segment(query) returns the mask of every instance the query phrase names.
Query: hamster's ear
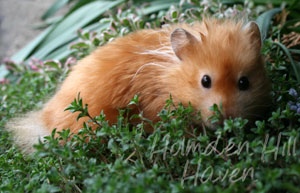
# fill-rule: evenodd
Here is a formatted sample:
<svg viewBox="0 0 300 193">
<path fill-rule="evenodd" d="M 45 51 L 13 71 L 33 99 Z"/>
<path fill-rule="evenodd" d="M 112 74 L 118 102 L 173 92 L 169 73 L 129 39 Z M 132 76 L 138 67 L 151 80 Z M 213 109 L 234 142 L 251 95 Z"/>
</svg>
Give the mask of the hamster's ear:
<svg viewBox="0 0 300 193">
<path fill-rule="evenodd" d="M 192 34 L 181 28 L 178 28 L 174 30 L 171 35 L 171 45 L 174 52 L 179 59 L 182 60 L 182 58 L 185 52 L 189 51 L 189 49 L 192 49 L 193 45 L 195 45 L 198 41 Z"/>
<path fill-rule="evenodd" d="M 258 50 L 259 50 L 260 52 L 262 43 L 260 31 L 258 25 L 254 22 L 252 21 L 248 23 L 242 28 L 250 35 L 250 39 L 252 43 L 253 41 L 253 43 L 257 49 Z"/>
</svg>

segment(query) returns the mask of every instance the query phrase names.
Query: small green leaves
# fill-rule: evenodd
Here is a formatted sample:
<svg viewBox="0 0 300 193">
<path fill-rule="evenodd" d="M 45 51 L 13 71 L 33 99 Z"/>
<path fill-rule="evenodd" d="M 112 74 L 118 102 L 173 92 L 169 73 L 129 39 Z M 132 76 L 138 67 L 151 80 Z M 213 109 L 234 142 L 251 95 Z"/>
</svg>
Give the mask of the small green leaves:
<svg viewBox="0 0 300 193">
<path fill-rule="evenodd" d="M 64 110 L 66 111 L 68 110 L 73 113 L 76 112 L 80 112 L 77 117 L 77 121 L 78 120 L 82 117 L 84 117 L 89 116 L 88 109 L 88 105 L 86 104 L 83 106 L 82 98 L 80 98 L 80 93 L 78 93 L 77 99 L 73 99 L 75 100 Z"/>
<path fill-rule="evenodd" d="M 213 124 L 218 123 L 221 119 L 223 115 L 223 109 L 222 104 L 221 102 L 219 106 L 216 104 L 215 104 L 208 109 L 213 112 L 214 112 L 213 115 L 208 118 L 208 122 L 209 121 Z"/>
<path fill-rule="evenodd" d="M 133 105 L 138 106 L 139 105 L 138 100 L 138 95 L 135 95 L 133 99 L 131 99 L 131 100 L 128 105 L 128 106 Z"/>
</svg>

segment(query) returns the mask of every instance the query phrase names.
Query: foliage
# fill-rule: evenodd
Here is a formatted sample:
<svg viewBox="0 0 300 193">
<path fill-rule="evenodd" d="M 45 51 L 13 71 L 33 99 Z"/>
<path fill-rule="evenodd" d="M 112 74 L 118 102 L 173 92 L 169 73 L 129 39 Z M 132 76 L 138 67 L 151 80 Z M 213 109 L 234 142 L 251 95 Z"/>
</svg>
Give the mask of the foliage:
<svg viewBox="0 0 300 193">
<path fill-rule="evenodd" d="M 1 80 L 0 109 L 0 192 L 7 192 L 299 192 L 300 171 L 299 148 L 300 117 L 299 108 L 299 57 L 294 53 L 300 53 L 299 44 L 290 47 L 291 42 L 282 37 L 295 31 L 300 17 L 294 11 L 298 9 L 297 1 L 287 3 L 287 7 L 282 7 L 280 14 L 268 16 L 269 11 L 266 5 L 260 1 L 251 1 L 244 3 L 240 1 L 227 1 L 222 4 L 217 1 L 179 1 L 164 1 L 165 8 L 160 1 L 111 1 L 74 1 L 74 5 L 63 19 L 49 27 L 39 39 L 28 46 L 33 48 L 26 51 L 29 55 L 24 54 L 20 61 L 28 59 L 24 63 L 18 64 L 9 60 L 5 61 L 5 67 L 9 73 Z M 129 108 L 120 110 L 117 124 L 109 125 L 103 113 L 95 117 L 89 115 L 87 106 L 83 104 L 79 94 L 66 110 L 79 113 L 79 118 L 86 116 L 90 118 L 77 135 L 67 130 L 58 133 L 55 138 L 56 130 L 42 142 L 36 145 L 37 152 L 32 156 L 24 156 L 12 143 L 12 135 L 3 129 L 8 119 L 24 112 L 40 108 L 45 100 L 51 96 L 57 86 L 67 75 L 71 65 L 81 58 L 87 55 L 96 48 L 118 37 L 139 29 L 159 27 L 165 23 L 190 22 L 201 19 L 203 14 L 212 15 L 216 17 L 238 17 L 247 15 L 251 18 L 257 18 L 265 37 L 263 51 L 269 76 L 272 83 L 272 96 L 273 108 L 264 120 L 257 120 L 254 125 L 248 124 L 246 120 L 240 118 L 224 120 L 224 126 L 219 125 L 214 131 L 192 124 L 201 117 L 191 106 L 174 106 L 171 98 L 166 102 L 166 106 L 158 115 L 162 120 L 154 124 L 143 117 L 142 112 L 132 117 L 128 117 Z M 80 27 L 96 25 L 99 27 L 80 29 L 67 41 L 57 42 L 50 38 L 54 34 L 62 35 L 55 38 L 62 38 L 64 33 L 60 33 L 58 26 L 86 6 L 108 3 L 115 8 L 107 12 L 97 10 L 101 13 Z M 53 44 L 59 45 L 48 49 L 50 58 L 61 60 L 29 59 L 30 54 L 41 53 L 44 47 Z M 44 15 L 44 19 L 50 16 L 62 5 L 72 1 L 56 1 L 62 4 L 56 4 Z M 214 105 L 211 110 L 216 112 L 211 121 L 220 122 L 221 106 Z M 138 118 L 142 120 L 140 124 L 132 125 L 128 122 L 132 118 Z M 144 128 L 150 126 L 156 128 L 152 134 L 145 133 Z M 138 95 L 129 104 L 138 106 Z M 280 6 L 279 1 L 273 1 L 276 6 Z M 91 130 L 91 125 L 96 126 L 96 130 Z M 56 59 L 55 54 L 63 56 Z M 72 34 L 74 30 L 67 33 Z"/>
</svg>

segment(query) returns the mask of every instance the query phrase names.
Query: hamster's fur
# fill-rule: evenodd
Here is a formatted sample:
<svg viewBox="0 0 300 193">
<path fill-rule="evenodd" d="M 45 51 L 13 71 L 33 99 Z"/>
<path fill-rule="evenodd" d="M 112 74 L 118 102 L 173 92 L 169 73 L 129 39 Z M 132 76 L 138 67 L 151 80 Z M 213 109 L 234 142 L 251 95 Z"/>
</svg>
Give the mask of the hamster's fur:
<svg viewBox="0 0 300 193">
<path fill-rule="evenodd" d="M 126 107 L 135 94 L 139 94 L 139 106 L 145 117 L 154 121 L 158 120 L 157 113 L 162 110 L 171 93 L 175 105 L 181 101 L 186 106 L 190 101 L 194 108 L 201 111 L 204 122 L 208 125 L 207 119 L 212 113 L 208 108 L 213 105 L 222 103 L 225 118 L 230 117 L 241 117 L 249 119 L 254 119 L 261 116 L 269 100 L 269 85 L 264 66 L 264 61 L 260 52 L 261 48 L 261 39 L 258 26 L 252 21 L 245 25 L 242 21 L 206 19 L 201 22 L 197 22 L 192 25 L 186 24 L 178 24 L 169 26 L 162 29 L 151 29 L 141 30 L 119 38 L 97 49 L 75 65 L 66 79 L 56 93 L 44 106 L 39 112 L 30 113 L 21 118 L 16 118 L 8 123 L 7 128 L 15 133 L 15 142 L 28 152 L 32 151 L 32 144 L 36 143 L 39 137 L 50 135 L 52 129 L 60 130 L 70 128 L 75 134 L 81 128 L 85 118 L 76 121 L 77 113 L 73 113 L 63 110 L 80 94 L 84 104 L 88 104 L 90 116 L 97 116 L 103 110 L 111 124 L 117 121 L 118 109 Z M 248 84 L 246 89 L 240 87 L 241 77 L 246 77 Z M 206 74 L 210 80 L 209 85 L 204 86 L 203 79 Z"/>
</svg>

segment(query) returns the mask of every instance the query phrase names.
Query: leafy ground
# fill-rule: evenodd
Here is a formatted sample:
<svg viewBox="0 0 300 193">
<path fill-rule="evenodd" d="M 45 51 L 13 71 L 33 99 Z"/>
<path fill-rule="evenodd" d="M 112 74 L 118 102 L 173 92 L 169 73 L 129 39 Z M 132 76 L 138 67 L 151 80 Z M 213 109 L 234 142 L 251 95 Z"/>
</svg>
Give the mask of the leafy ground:
<svg viewBox="0 0 300 193">
<path fill-rule="evenodd" d="M 179 3 L 169 1 L 174 6 L 157 9 L 157 2 L 145 4 L 140 1 L 119 2 L 111 10 L 96 18 L 96 24 L 99 19 L 105 27 L 92 32 L 86 30 L 78 31 L 78 39 L 69 46 L 68 55 L 57 61 L 43 61 L 27 58 L 36 54 L 40 49 L 30 50 L 22 60 L 26 61 L 17 65 L 12 61 L 6 60 L 5 65 L 7 72 L 5 78 L 1 79 L 0 110 L 0 192 L 151 192 L 299 192 L 300 180 L 300 141 L 299 137 L 300 127 L 299 26 L 300 19 L 297 1 L 289 2 L 280 9 L 280 1 L 272 1 L 277 9 L 273 9 L 272 4 L 265 4 L 258 1 L 242 3 L 238 1 L 227 1 L 223 5 L 217 1 L 196 1 Z M 198 119 L 191 107 L 178 107 L 173 110 L 171 99 L 166 102 L 166 108 L 159 113 L 162 121 L 154 125 L 156 129 L 152 135 L 143 132 L 144 123 L 132 127 L 124 116 L 128 110 L 122 110 L 117 125 L 109 126 L 102 114 L 90 120 L 99 126 L 94 132 L 86 124 L 78 135 L 71 135 L 68 130 L 60 133 L 58 138 L 53 138 L 55 131 L 42 143 L 36 145 L 37 153 L 33 156 L 24 156 L 12 143 L 12 136 L 2 128 L 11 117 L 40 107 L 53 93 L 56 87 L 66 76 L 72 64 L 89 53 L 98 46 L 106 43 L 114 38 L 142 28 L 158 27 L 164 23 L 191 22 L 201 19 L 203 14 L 221 18 L 241 17 L 247 15 L 258 22 L 265 37 L 263 51 L 266 58 L 266 67 L 272 83 L 272 109 L 264 120 L 255 121 L 255 126 L 250 127 L 246 126 L 247 119 L 224 120 L 224 126 L 214 131 L 193 127 L 191 119 Z M 82 112 L 82 116 L 89 116 L 87 110 L 79 97 L 70 105 L 69 110 Z M 211 109 L 217 112 L 214 119 L 218 120 L 219 107 L 215 106 Z M 184 138 L 184 131 L 190 131 L 191 138 Z M 134 105 L 138 105 L 138 97 L 130 101 Z M 59 141 L 70 139 L 65 145 L 60 145 Z M 137 115 L 142 118 L 142 114 Z"/>
</svg>

